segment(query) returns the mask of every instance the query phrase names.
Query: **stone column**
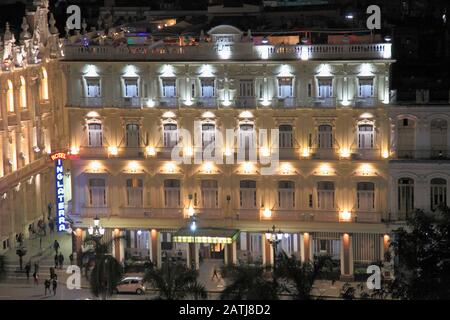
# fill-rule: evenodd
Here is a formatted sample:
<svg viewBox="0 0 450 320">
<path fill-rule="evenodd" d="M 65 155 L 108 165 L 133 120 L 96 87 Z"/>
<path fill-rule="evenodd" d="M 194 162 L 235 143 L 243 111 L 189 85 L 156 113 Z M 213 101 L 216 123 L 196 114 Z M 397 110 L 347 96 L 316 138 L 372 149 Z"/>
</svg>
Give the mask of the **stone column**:
<svg viewBox="0 0 450 320">
<path fill-rule="evenodd" d="M 236 264 L 237 260 L 237 253 L 236 246 L 236 242 L 234 242 L 230 244 L 226 244 L 224 248 L 224 263 L 227 265 L 232 265 Z"/>
<path fill-rule="evenodd" d="M 344 280 L 352 280 L 353 278 L 353 257 L 352 242 L 351 235 L 347 233 L 344 233 L 341 238 L 341 258 L 340 263 L 341 275 L 341 279 Z"/>
<path fill-rule="evenodd" d="M 151 247 L 150 253 L 151 251 L 151 260 L 158 268 L 161 267 L 161 251 L 160 238 L 160 234 L 156 229 L 152 229 L 150 232 L 150 240 L 151 244 L 150 249 Z"/>
<path fill-rule="evenodd" d="M 304 262 L 311 261 L 312 259 L 312 254 L 311 250 L 312 246 L 311 247 L 312 241 L 312 237 L 310 233 L 305 232 L 305 233 L 300 234 L 300 245 L 301 261 Z"/>
</svg>

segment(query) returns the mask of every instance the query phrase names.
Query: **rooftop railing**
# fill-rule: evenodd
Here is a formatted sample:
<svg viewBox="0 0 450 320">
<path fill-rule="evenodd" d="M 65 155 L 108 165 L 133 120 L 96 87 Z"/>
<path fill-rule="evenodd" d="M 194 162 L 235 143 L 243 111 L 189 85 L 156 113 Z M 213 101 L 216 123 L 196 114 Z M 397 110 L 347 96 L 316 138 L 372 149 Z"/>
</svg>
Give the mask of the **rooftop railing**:
<svg viewBox="0 0 450 320">
<path fill-rule="evenodd" d="M 104 45 L 97 45 L 83 46 L 79 44 L 67 44 L 64 48 L 64 60 L 82 60 L 93 61 L 98 60 L 127 61 L 132 60 L 169 61 L 197 61 L 220 60 L 350 60 L 355 59 L 370 60 L 391 59 L 391 43 L 367 44 L 327 44 L 305 45 L 256 45 L 246 42 L 227 44 L 203 43 L 189 46 L 165 45 L 154 47 L 147 45 L 126 45 L 122 46 Z"/>
</svg>

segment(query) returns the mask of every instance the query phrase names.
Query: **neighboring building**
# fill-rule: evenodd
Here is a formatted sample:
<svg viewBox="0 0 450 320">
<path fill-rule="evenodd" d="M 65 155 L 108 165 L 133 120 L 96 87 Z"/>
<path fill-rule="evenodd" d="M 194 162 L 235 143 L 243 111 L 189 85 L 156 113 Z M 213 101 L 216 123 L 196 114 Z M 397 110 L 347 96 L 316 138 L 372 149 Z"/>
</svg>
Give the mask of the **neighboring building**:
<svg viewBox="0 0 450 320">
<path fill-rule="evenodd" d="M 22 137 L 8 134 L 26 124 L 24 112 L 8 113 L 12 101 L 20 101 L 21 86 L 8 86 L 8 80 L 18 79 L 24 70 L 46 68 L 48 80 L 37 83 L 52 82 L 48 114 L 30 118 L 45 122 L 48 128 L 41 143 L 28 142 L 49 153 L 65 150 L 72 156 L 65 163 L 67 217 L 72 219 L 74 250 L 78 251 L 95 216 L 106 229 L 104 239 L 113 240 L 112 254 L 120 261 L 148 258 L 160 265 L 163 259 L 170 258 L 199 266 L 200 258 L 223 258 L 225 263 L 252 261 L 273 263 L 273 254 L 265 234 L 274 225 L 284 233 L 279 248 L 306 262 L 316 255 L 330 254 L 343 278 L 350 278 L 357 272 L 365 272 L 365 266 L 384 259 L 392 231 L 402 225 L 413 208 L 436 209 L 439 204 L 448 203 L 446 190 L 450 163 L 447 159 L 450 106 L 411 106 L 390 104 L 391 43 L 364 41 L 351 35 L 339 41 L 331 35 L 325 43 L 315 42 L 314 37 L 304 40 L 305 34 L 252 34 L 228 25 L 214 26 L 207 31 L 182 36 L 125 32 L 115 29 L 74 35 L 60 42 L 50 20 L 49 34 L 46 18 L 41 17 L 41 40 L 49 59 L 23 67 L 17 64 L 20 54 L 13 55 L 10 70 L 2 71 L 1 129 L 3 148 L 0 186 L 7 196 L 0 199 L 3 239 L 12 239 L 43 213 L 22 217 L 24 201 L 16 198 L 16 192 L 36 182 L 36 174 L 45 175 L 47 186 L 42 189 L 37 208 L 42 212 L 54 198 L 52 163 L 42 154 L 42 167 L 37 167 L 38 160 L 19 164 Z M 177 163 L 172 155 L 174 148 L 185 163 Z M 210 150 L 214 158 L 203 161 L 205 150 Z M 2 52 L 9 52 L 13 43 L 6 41 Z M 31 110 L 43 110 L 41 104 L 30 103 Z M 39 92 L 30 92 L 30 101 L 36 101 Z M 232 129 L 235 135 L 226 140 L 226 129 Z M 43 15 L 47 8 L 43 4 L 39 9 Z M 279 162 L 268 160 L 278 154 Z M 254 149 L 258 162 L 250 156 Z M 189 229 L 195 220 L 197 229 Z M 273 171 L 265 174 L 272 163 Z"/>
</svg>

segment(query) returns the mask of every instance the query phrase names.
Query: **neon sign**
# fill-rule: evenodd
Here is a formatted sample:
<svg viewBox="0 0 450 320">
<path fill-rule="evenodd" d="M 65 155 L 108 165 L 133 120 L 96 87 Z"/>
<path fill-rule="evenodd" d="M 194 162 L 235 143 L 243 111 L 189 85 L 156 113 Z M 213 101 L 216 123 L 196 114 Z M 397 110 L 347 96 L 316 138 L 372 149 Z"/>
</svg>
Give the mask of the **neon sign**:
<svg viewBox="0 0 450 320">
<path fill-rule="evenodd" d="M 55 190 L 56 198 L 56 224 L 58 232 L 66 231 L 65 211 L 64 200 L 64 176 L 63 159 L 66 159 L 66 153 L 59 152 L 51 155 L 51 159 L 55 161 L 55 178 L 56 186 Z"/>
</svg>

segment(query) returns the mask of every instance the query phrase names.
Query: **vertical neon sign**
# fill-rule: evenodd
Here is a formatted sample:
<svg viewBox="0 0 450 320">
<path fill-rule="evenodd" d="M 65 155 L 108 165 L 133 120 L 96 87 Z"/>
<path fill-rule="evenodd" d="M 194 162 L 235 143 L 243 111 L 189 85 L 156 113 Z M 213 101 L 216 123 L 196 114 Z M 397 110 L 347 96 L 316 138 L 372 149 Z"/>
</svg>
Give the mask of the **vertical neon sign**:
<svg viewBox="0 0 450 320">
<path fill-rule="evenodd" d="M 56 187 L 55 185 L 56 205 L 56 224 L 58 232 L 66 231 L 65 211 L 64 200 L 64 173 L 63 160 L 66 159 L 66 153 L 60 153 L 62 152 L 51 155 L 51 159 L 55 162 L 55 179 Z"/>
</svg>

